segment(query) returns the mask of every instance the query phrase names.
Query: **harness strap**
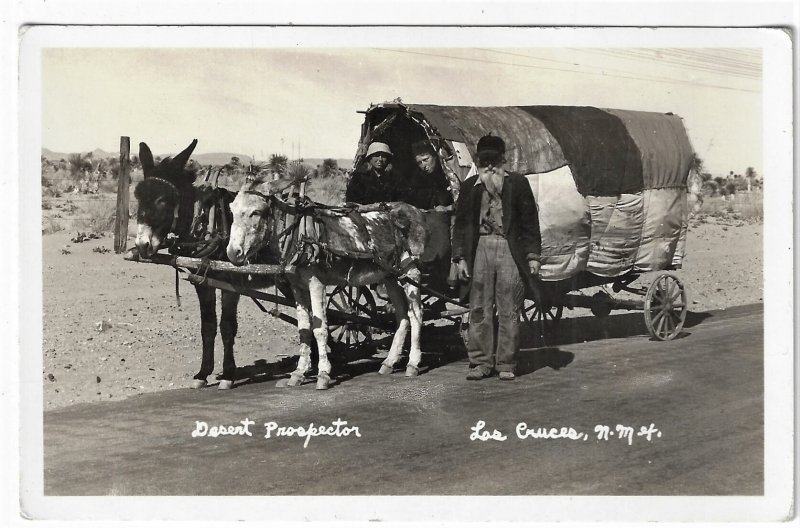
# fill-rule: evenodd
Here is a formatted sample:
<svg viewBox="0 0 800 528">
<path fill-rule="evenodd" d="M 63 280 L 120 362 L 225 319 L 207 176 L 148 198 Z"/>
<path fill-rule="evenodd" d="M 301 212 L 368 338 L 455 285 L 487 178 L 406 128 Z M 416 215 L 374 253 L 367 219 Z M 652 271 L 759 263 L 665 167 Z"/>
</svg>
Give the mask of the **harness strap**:
<svg viewBox="0 0 800 528">
<path fill-rule="evenodd" d="M 180 308 L 181 306 L 180 285 L 179 287 L 180 280 L 179 282 L 179 270 L 177 266 L 173 269 L 175 269 L 175 288 L 176 302 L 178 307 Z"/>
</svg>

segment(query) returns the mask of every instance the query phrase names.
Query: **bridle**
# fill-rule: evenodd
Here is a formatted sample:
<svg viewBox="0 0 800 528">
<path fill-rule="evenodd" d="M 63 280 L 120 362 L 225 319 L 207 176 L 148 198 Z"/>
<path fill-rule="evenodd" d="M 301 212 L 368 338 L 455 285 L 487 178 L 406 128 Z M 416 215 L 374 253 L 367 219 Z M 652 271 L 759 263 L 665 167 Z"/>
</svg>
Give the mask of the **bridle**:
<svg viewBox="0 0 800 528">
<path fill-rule="evenodd" d="M 171 188 L 175 195 L 176 204 L 174 208 L 173 215 L 173 221 L 167 236 L 174 233 L 174 231 L 177 226 L 179 215 L 179 209 L 181 201 L 181 197 L 180 193 L 175 185 L 171 182 L 162 178 L 156 177 L 151 177 L 146 179 L 151 180 L 155 180 L 165 184 Z"/>
</svg>

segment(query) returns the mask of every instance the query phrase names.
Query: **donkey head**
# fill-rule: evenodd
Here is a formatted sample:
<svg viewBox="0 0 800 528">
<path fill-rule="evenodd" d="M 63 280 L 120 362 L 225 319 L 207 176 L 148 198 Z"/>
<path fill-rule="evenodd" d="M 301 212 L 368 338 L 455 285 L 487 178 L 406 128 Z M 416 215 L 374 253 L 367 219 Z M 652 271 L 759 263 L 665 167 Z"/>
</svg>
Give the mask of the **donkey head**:
<svg viewBox="0 0 800 528">
<path fill-rule="evenodd" d="M 176 229 L 180 210 L 186 208 L 183 202 L 192 200 L 192 184 L 196 176 L 194 172 L 184 169 L 197 143 L 196 138 L 186 149 L 173 158 L 165 158 L 156 166 L 151 150 L 144 142 L 140 143 L 139 157 L 145 177 L 136 187 L 134 194 L 138 202 L 136 247 L 142 257 L 148 258 L 158 251 L 163 245 L 168 233 Z"/>
<path fill-rule="evenodd" d="M 227 254 L 230 262 L 236 265 L 244 265 L 250 257 L 269 244 L 275 227 L 276 210 L 274 206 L 273 198 L 295 183 L 291 179 L 268 180 L 263 177 L 259 177 L 245 183 L 231 204 L 231 210 L 233 217 L 227 249 Z"/>
</svg>

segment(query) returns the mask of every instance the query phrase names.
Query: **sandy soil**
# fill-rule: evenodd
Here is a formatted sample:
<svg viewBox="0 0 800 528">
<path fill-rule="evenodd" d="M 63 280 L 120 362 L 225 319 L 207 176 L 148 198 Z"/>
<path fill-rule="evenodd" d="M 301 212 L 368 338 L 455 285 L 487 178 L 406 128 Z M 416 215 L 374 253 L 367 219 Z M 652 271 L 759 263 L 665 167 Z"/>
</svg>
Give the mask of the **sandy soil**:
<svg viewBox="0 0 800 528">
<path fill-rule="evenodd" d="M 117 400 L 148 392 L 187 387 L 200 365 L 199 305 L 192 286 L 181 280 L 182 307 L 176 305 L 174 272 L 170 267 L 126 262 L 118 254 L 94 252 L 94 248 L 113 248 L 112 236 L 80 243 L 70 242 L 75 232 L 43 235 L 43 360 L 44 406 L 46 410 L 84 402 Z M 684 269 L 678 272 L 687 287 L 692 312 L 700 312 L 763 301 L 763 225 L 708 217 L 691 223 Z M 241 367 L 272 362 L 296 353 L 297 339 L 294 327 L 261 312 L 250 299 L 242 297 L 236 351 L 237 366 Z M 221 371 L 221 339 L 217 337 L 217 371 Z"/>
</svg>

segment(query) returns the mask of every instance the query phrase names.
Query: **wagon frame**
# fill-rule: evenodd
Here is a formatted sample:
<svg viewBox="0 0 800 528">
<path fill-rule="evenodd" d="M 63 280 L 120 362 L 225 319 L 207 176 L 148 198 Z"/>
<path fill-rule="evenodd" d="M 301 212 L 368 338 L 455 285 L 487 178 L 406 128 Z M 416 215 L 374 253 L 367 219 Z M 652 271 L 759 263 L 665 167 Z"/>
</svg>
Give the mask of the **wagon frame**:
<svg viewBox="0 0 800 528">
<path fill-rule="evenodd" d="M 366 112 L 353 165 L 355 171 L 362 165 L 369 142 L 380 140 L 391 144 L 398 164 L 409 168 L 413 158 L 410 154 L 411 140 L 426 139 L 434 148 L 456 199 L 462 182 L 469 175 L 471 156 L 469 145 L 481 134 L 491 131 L 474 124 L 458 121 L 474 114 L 488 121 L 493 130 L 513 139 L 510 143 L 510 168 L 523 173 L 549 170 L 568 163 L 566 153 L 552 147 L 556 142 L 542 124 L 559 113 L 550 107 L 513 107 L 501 108 L 439 107 L 428 105 L 407 105 L 397 101 L 372 105 Z M 553 328 L 562 317 L 564 308 L 588 308 L 596 316 L 605 317 L 613 310 L 643 310 L 645 325 L 653 339 L 670 340 L 680 336 L 686 317 L 688 304 L 685 286 L 672 271 L 681 267 L 679 262 L 648 269 L 633 268 L 615 275 L 599 275 L 585 270 L 557 280 L 534 280 L 532 291 L 528 291 L 520 317 L 523 321 L 539 323 L 540 335 Z M 207 276 L 210 270 L 256 275 L 280 275 L 295 272 L 292 266 L 257 264 L 238 266 L 223 261 L 159 254 L 147 260 L 139 258 L 134 250 L 125 255 L 127 260 L 173 266 L 177 272 L 186 272 L 186 281 L 236 293 L 252 298 L 261 310 L 292 324 L 298 322 L 277 307 L 294 307 L 294 300 L 276 290 L 271 293 Z M 376 292 L 366 287 L 339 286 L 329 289 L 327 306 L 330 336 L 333 342 L 348 346 L 370 345 L 372 329 L 391 330 L 395 324 L 393 315 L 380 309 L 375 299 Z M 466 343 L 469 314 L 468 302 L 454 294 L 445 293 L 448 287 L 441 279 L 450 273 L 449 240 L 447 235 L 447 243 L 439 242 L 435 257 L 422 265 L 432 265 L 438 280 L 430 283 L 423 279 L 419 285 L 423 296 L 424 321 L 447 319 L 453 322 Z M 675 126 L 676 115 L 666 114 L 682 155 L 671 177 L 673 181 L 651 181 L 647 185 L 685 188 L 688 166 L 685 160 L 688 141 L 681 125 Z M 586 288 L 610 285 L 613 293 L 626 292 L 640 297 L 636 299 L 618 298 L 603 290 L 591 296 L 575 292 Z M 439 230 L 449 234 L 451 215 L 439 213 L 425 217 L 436 220 Z M 632 287 L 642 274 L 652 271 L 659 272 L 649 286 Z M 636 120 L 635 112 L 616 111 L 614 120 Z M 650 180 L 664 177 L 663 172 L 648 167 Z M 628 153 L 624 163 L 629 165 L 637 161 Z M 594 108 L 574 111 L 584 113 L 603 112 Z M 272 309 L 265 308 L 260 301 L 274 304 Z M 404 281 L 399 270 L 392 270 Z M 304 195 L 302 183 L 299 195 Z"/>
</svg>

